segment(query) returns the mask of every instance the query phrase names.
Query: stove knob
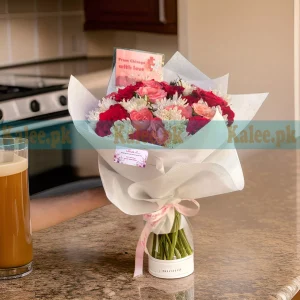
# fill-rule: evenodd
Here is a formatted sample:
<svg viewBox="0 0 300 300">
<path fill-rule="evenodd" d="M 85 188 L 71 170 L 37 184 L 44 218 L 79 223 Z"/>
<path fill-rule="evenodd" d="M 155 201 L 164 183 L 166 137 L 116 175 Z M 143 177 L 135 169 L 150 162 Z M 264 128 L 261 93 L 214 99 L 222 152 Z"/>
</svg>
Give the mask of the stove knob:
<svg viewBox="0 0 300 300">
<path fill-rule="evenodd" d="M 40 105 L 38 101 L 37 100 L 33 100 L 32 102 L 31 100 L 30 107 L 30 108 L 32 112 L 38 112 L 40 109 Z"/>
<path fill-rule="evenodd" d="M 62 95 L 59 97 L 59 101 L 62 106 L 66 106 L 68 104 L 68 100 L 67 97 L 66 97 Z"/>
<path fill-rule="evenodd" d="M 3 120 L 3 112 L 4 111 L 0 110 L 0 121 Z"/>
</svg>

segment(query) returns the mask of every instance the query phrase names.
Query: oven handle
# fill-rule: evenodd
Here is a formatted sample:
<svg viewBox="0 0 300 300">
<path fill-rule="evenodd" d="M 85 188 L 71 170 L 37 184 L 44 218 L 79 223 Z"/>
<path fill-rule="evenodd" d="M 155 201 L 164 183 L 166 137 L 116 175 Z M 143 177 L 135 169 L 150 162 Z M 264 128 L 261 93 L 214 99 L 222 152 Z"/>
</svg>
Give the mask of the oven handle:
<svg viewBox="0 0 300 300">
<path fill-rule="evenodd" d="M 71 116 L 65 116 L 67 117 L 63 117 L 45 121 L 35 122 L 21 126 L 19 126 L 7 129 L 6 131 L 4 130 L 0 130 L 0 136 L 2 136 L 9 133 L 10 134 L 12 134 L 20 132 L 24 132 L 26 126 L 26 131 L 34 130 L 48 127 L 58 125 L 56 124 L 61 124 L 66 123 L 72 121 L 72 120 Z"/>
</svg>

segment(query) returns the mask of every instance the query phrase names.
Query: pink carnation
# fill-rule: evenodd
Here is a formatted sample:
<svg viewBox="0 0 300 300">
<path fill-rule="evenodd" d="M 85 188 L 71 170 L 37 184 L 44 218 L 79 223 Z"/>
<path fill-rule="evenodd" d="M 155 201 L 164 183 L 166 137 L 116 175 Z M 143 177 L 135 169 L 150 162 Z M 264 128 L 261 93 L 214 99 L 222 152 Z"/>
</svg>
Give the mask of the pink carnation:
<svg viewBox="0 0 300 300">
<path fill-rule="evenodd" d="M 196 114 L 200 116 L 207 117 L 205 118 L 211 119 L 213 118 L 215 114 L 215 110 L 214 110 L 210 107 L 203 103 L 195 103 L 194 105 L 193 103 L 193 108 Z"/>
</svg>

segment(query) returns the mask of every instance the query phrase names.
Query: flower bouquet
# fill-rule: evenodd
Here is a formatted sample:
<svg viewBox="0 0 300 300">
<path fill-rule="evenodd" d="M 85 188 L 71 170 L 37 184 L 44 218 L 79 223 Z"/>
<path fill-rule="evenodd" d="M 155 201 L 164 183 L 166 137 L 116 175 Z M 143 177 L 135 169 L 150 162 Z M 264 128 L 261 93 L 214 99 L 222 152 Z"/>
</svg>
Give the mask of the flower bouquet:
<svg viewBox="0 0 300 300">
<path fill-rule="evenodd" d="M 108 86 L 107 96 L 98 101 L 75 78 L 71 76 L 68 93 L 69 110 L 76 128 L 97 151 L 99 155 L 99 171 L 107 197 L 114 204 L 125 213 L 133 215 L 143 215 L 145 223 L 136 250 L 135 276 L 142 275 L 144 251 L 149 255 L 149 272 L 156 277 L 165 278 L 182 278 L 194 272 L 194 254 L 192 234 L 186 218 L 198 214 L 199 204 L 195 199 L 240 190 L 244 188 L 244 179 L 239 159 L 234 146 L 228 144 L 228 127 L 232 125 L 235 118 L 245 121 L 235 132 L 240 132 L 253 117 L 268 94 L 240 95 L 227 95 L 228 75 L 212 81 L 177 52 L 163 69 L 163 81 L 149 80 L 137 81 L 125 87 L 117 89 L 115 85 L 115 68 Z"/>
</svg>

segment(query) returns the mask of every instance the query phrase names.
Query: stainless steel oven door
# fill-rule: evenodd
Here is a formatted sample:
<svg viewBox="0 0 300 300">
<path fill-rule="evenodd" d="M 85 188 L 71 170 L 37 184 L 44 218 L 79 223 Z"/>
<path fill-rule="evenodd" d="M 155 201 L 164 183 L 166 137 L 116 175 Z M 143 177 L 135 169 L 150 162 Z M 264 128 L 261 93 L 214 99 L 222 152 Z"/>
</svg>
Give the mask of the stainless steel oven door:
<svg viewBox="0 0 300 300">
<path fill-rule="evenodd" d="M 38 193 L 44 190 L 75 181 L 80 179 L 77 174 L 76 168 L 73 164 L 72 160 L 73 154 L 72 143 L 70 135 L 73 130 L 72 120 L 67 111 L 55 118 L 54 116 L 44 116 L 44 120 L 25 120 L 19 123 L 1 124 L 0 136 L 4 136 L 23 137 L 28 139 L 29 143 L 29 170 L 30 194 Z"/>
</svg>

